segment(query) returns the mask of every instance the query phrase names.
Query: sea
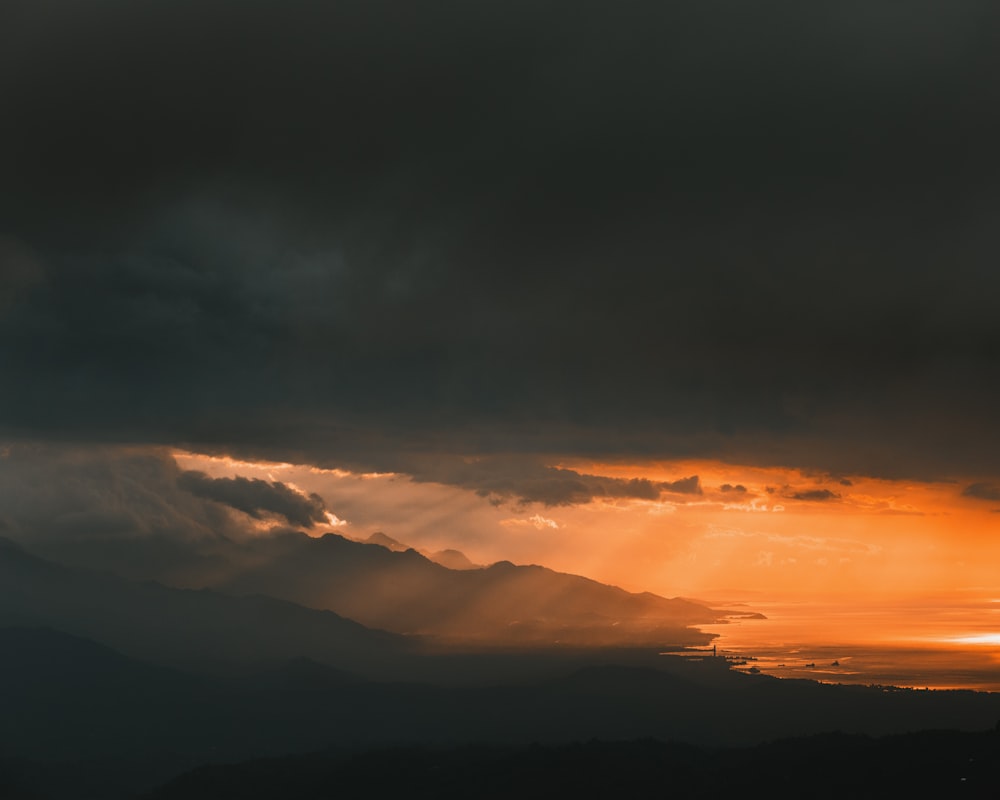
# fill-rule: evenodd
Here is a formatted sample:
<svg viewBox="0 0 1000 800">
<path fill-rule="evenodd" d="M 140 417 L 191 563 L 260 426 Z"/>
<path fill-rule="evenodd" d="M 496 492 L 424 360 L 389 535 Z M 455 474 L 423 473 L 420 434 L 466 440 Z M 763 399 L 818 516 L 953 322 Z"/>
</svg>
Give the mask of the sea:
<svg viewBox="0 0 1000 800">
<path fill-rule="evenodd" d="M 838 599 L 765 599 L 761 597 L 707 600 L 710 605 L 729 614 L 725 623 L 698 627 L 717 636 L 713 643 L 719 656 L 728 656 L 738 664 L 737 669 L 752 670 L 782 678 L 804 678 L 823 682 L 935 689 L 960 689 L 1000 692 L 1000 594 L 970 592 L 956 595 L 901 599 L 871 598 L 863 601 Z"/>
</svg>

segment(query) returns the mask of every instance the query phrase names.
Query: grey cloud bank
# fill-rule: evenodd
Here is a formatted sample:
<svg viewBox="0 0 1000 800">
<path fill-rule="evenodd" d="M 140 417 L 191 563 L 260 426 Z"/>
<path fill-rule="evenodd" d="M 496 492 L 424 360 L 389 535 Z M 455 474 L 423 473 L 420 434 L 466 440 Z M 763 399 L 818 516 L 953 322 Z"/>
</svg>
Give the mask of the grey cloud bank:
<svg viewBox="0 0 1000 800">
<path fill-rule="evenodd" d="M 0 133 L 0 371 L 0 433 L 9 438 L 148 442 L 387 470 L 408 467 L 418 479 L 451 470 L 455 483 L 550 504 L 577 502 L 598 492 L 653 497 L 658 489 L 545 472 L 540 459 L 548 454 L 715 457 L 892 476 L 1000 474 L 1000 325 L 995 314 L 1000 117 L 997 8 L 991 3 L 843 3 L 829 9 L 795 3 L 501 3 L 99 2 L 10 2 L 0 12 L 0 100 L 7 122 Z M 516 491 L 498 475 L 471 477 L 421 458 L 459 453 L 534 463 Z"/>
<path fill-rule="evenodd" d="M 986 483 L 974 483 L 966 487 L 962 492 L 962 496 L 991 501 L 1000 501 L 1000 486 Z"/>
<path fill-rule="evenodd" d="M 282 517 L 290 524 L 308 528 L 327 521 L 325 503 L 318 494 L 304 494 L 278 481 L 269 481 L 238 476 L 233 478 L 212 478 L 198 471 L 185 471 L 178 476 L 177 482 L 179 487 L 197 496 L 222 503 L 258 519 L 266 512 Z"/>
</svg>

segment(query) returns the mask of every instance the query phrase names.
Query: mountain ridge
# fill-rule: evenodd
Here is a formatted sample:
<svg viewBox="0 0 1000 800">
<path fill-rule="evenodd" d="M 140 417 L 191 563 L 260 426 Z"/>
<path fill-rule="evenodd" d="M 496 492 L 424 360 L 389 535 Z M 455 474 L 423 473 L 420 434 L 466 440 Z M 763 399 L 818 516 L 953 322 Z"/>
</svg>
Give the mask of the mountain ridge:
<svg viewBox="0 0 1000 800">
<path fill-rule="evenodd" d="M 130 581 L 112 574 L 66 567 L 30 554 L 22 546 L 8 544 L 0 548 L 0 625 L 49 627 L 105 643 L 126 654 L 167 664 L 225 669 L 231 665 L 282 660 L 298 656 L 308 656 L 329 664 L 350 669 L 376 669 L 387 660 L 413 651 L 413 642 L 386 631 L 374 630 L 330 611 L 306 608 L 285 600 L 258 595 L 235 597 L 213 589 L 179 589 L 151 581 Z"/>
<path fill-rule="evenodd" d="M 720 621 L 725 615 L 704 605 L 677 598 L 666 598 L 647 592 L 635 593 L 582 576 L 563 573 L 538 565 L 517 565 L 505 560 L 476 570 L 455 570 L 442 566 L 413 549 L 391 550 L 384 541 L 395 542 L 383 534 L 374 542 L 359 542 L 330 532 L 318 538 L 299 533 L 285 533 L 252 542 L 250 564 L 219 583 L 219 588 L 238 594 L 260 593 L 314 608 L 325 608 L 374 628 L 454 640 L 500 643 L 648 644 L 661 646 L 706 644 L 712 637 L 689 626 Z"/>
</svg>

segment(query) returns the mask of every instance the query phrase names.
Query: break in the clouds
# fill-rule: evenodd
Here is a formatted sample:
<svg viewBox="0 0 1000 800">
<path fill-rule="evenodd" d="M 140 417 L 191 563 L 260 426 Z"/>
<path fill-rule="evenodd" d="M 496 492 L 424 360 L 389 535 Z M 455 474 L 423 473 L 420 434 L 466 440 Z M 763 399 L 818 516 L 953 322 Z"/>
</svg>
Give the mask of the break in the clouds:
<svg viewBox="0 0 1000 800">
<path fill-rule="evenodd" d="M 178 476 L 177 482 L 181 488 L 197 496 L 222 503 L 259 519 L 265 514 L 279 515 L 293 525 L 309 528 L 328 521 L 326 504 L 317 493 L 305 494 L 279 481 L 269 481 L 239 476 L 231 478 L 212 478 L 204 473 L 196 471 L 185 471 Z"/>
<path fill-rule="evenodd" d="M 989 476 L 1000 473 L 1000 324 L 996 313 L 1000 169 L 1000 10 L 994 2 L 693 2 L 313 2 L 11 0 L 0 8 L 0 370 L 0 434 L 21 437 L 154 442 L 314 463 L 393 471 L 420 454 L 531 454 L 695 458 L 813 467 L 837 474 Z M 519 489 L 481 480 L 483 490 L 559 506 L 604 493 L 649 496 L 657 487 L 601 483 L 566 475 L 541 475 Z"/>
</svg>

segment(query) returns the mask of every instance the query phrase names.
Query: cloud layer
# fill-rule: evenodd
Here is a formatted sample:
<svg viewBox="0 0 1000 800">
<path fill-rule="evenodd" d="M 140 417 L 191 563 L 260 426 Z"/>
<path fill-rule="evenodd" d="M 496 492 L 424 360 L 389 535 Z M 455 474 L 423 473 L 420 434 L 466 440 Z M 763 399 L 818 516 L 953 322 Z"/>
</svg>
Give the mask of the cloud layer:
<svg viewBox="0 0 1000 800">
<path fill-rule="evenodd" d="M 235 2 L 14 1 L 0 10 L 0 158 L 2 162 L 0 265 L 0 432 L 15 436 L 157 442 L 392 470 L 416 454 L 705 456 L 885 475 L 1000 474 L 1000 327 L 996 313 L 998 243 L 1000 12 L 993 3 L 849 2 L 821 8 L 796 2 L 542 3 Z M 519 496 L 555 504 L 604 493 L 643 497 L 656 489 L 536 471 Z M 476 478 L 485 491 L 509 491 L 498 478 Z"/>
<path fill-rule="evenodd" d="M 1000 501 L 1000 486 L 981 482 L 968 485 L 962 492 L 963 496 L 990 501 Z"/>
<path fill-rule="evenodd" d="M 185 471 L 178 476 L 177 482 L 179 487 L 197 496 L 222 503 L 245 513 L 258 520 L 264 514 L 278 515 L 293 525 L 311 529 L 318 523 L 327 523 L 325 503 L 319 495 L 314 493 L 307 495 L 279 481 L 269 481 L 239 476 L 232 478 L 212 478 L 200 471 Z"/>
</svg>

